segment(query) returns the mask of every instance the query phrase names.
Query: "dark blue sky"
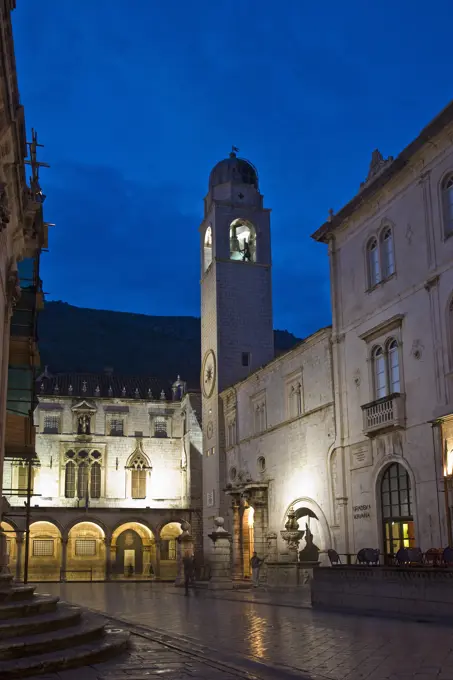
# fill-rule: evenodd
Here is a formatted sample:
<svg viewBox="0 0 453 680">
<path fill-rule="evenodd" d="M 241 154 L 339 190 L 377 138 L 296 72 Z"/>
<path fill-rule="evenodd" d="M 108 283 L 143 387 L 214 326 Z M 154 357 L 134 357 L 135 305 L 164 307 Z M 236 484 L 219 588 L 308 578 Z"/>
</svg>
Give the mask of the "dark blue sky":
<svg viewBox="0 0 453 680">
<path fill-rule="evenodd" d="M 273 268 L 275 326 L 303 336 L 330 322 L 327 252 L 309 236 L 325 220 L 330 206 L 337 210 L 354 195 L 366 174 L 372 150 L 377 147 L 386 155 L 396 155 L 452 98 L 451 0 L 439 0 L 431 6 L 421 0 L 324 2 L 245 0 L 241 2 L 121 0 L 18 0 L 14 21 L 19 83 L 28 129 L 35 127 L 45 148 L 42 158 L 53 166 L 42 174 L 47 220 L 58 223 L 50 235 L 50 253 L 44 256 L 42 274 L 49 299 L 60 299 L 81 306 L 166 315 L 199 315 L 199 272 L 198 231 L 210 168 L 235 145 L 257 166 L 267 207 L 272 208 Z"/>
</svg>

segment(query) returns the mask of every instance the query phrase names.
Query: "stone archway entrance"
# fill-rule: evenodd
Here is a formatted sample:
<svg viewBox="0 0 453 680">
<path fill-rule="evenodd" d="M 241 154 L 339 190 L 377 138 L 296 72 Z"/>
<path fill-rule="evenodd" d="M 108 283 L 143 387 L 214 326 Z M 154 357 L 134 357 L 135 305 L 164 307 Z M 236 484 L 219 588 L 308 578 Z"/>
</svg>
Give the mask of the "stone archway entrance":
<svg viewBox="0 0 453 680">
<path fill-rule="evenodd" d="M 131 576 L 143 574 L 143 543 L 139 534 L 133 529 L 129 528 L 122 532 L 118 537 L 116 543 L 116 558 L 115 571 L 118 576 Z"/>
<path fill-rule="evenodd" d="M 254 537 L 254 516 L 255 512 L 253 507 L 248 506 L 244 510 L 242 518 L 242 539 L 243 575 L 246 579 L 251 577 L 251 572 L 250 561 L 254 551 L 254 546 L 255 542 Z"/>
<path fill-rule="evenodd" d="M 228 492 L 232 499 L 233 520 L 232 533 L 233 565 L 233 578 L 239 580 L 251 577 L 250 559 L 255 550 L 260 558 L 266 557 L 267 551 L 267 541 L 266 537 L 268 530 L 267 485 L 253 482 L 248 482 Z"/>
</svg>

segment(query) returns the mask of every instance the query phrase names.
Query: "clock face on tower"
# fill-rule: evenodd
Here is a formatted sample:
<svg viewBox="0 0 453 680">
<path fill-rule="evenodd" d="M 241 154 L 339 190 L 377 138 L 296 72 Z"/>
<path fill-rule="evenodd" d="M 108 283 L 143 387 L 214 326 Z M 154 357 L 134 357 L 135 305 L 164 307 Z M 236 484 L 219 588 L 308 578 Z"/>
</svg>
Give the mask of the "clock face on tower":
<svg viewBox="0 0 453 680">
<path fill-rule="evenodd" d="M 203 362 L 201 376 L 201 386 L 205 397 L 208 398 L 212 395 L 214 389 L 216 377 L 216 366 L 215 355 L 213 350 L 208 350 L 205 355 Z"/>
</svg>

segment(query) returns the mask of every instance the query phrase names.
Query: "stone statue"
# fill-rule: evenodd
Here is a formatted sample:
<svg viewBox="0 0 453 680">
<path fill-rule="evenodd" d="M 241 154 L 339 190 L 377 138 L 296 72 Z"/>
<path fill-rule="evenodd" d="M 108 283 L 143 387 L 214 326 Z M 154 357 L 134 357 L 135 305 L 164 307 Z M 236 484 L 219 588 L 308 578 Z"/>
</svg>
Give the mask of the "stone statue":
<svg viewBox="0 0 453 680">
<path fill-rule="evenodd" d="M 299 562 L 319 562 L 319 554 L 320 550 L 313 542 L 313 535 L 309 528 L 308 523 L 306 523 L 305 533 L 305 537 L 306 545 L 299 553 Z"/>
<path fill-rule="evenodd" d="M 85 415 L 81 415 L 78 419 L 78 434 L 90 434 L 90 420 L 89 416 Z"/>
</svg>

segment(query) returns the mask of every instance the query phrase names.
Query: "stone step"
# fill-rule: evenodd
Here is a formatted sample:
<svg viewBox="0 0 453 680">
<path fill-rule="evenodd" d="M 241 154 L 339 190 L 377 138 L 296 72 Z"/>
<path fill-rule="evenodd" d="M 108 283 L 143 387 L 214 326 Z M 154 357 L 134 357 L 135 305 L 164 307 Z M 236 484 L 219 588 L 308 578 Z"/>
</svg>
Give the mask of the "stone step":
<svg viewBox="0 0 453 680">
<path fill-rule="evenodd" d="M 14 586 L 7 590 L 0 591 L 0 604 L 5 603 L 11 601 L 15 601 L 29 599 L 33 596 L 36 586 L 28 586 L 18 585 Z"/>
<path fill-rule="evenodd" d="M 80 608 L 73 606 L 59 604 L 55 611 L 48 612 L 34 615 L 23 618 L 0 621 L 0 641 L 22 635 L 32 635 L 36 633 L 43 633 L 49 631 L 56 631 L 71 626 L 75 625 L 81 620 L 81 612 Z"/>
<path fill-rule="evenodd" d="M 126 650 L 129 643 L 129 633 L 124 631 L 109 633 L 92 643 L 83 644 L 67 649 L 15 659 L 4 660 L 0 661 L 0 680 L 9 680 L 20 679 L 34 675 L 50 673 L 97 663 L 107 659 Z M 82 670 L 79 677 L 84 678 Z"/>
<path fill-rule="evenodd" d="M 99 616 L 91 614 L 85 614 L 82 619 L 77 621 L 75 625 L 56 630 L 43 632 L 40 631 L 35 634 L 20 637 L 7 640 L 0 641 L 0 661 L 6 659 L 21 658 L 27 656 L 36 655 L 43 652 L 48 652 L 71 648 L 91 641 L 94 646 L 99 639 L 103 637 L 104 632 L 105 621 Z"/>
<path fill-rule="evenodd" d="M 6 619 L 27 617 L 46 612 L 55 611 L 59 598 L 48 595 L 37 595 L 27 600 L 15 602 L 0 603 L 0 621 Z"/>
</svg>

